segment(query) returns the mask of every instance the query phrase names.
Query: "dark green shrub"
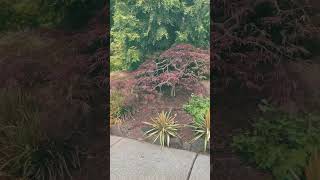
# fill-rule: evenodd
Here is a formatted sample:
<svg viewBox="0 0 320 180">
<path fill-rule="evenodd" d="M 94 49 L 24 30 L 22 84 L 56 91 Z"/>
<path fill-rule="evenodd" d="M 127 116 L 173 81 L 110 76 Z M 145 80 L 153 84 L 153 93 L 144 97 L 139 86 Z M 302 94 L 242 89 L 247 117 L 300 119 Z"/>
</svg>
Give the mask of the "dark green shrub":
<svg viewBox="0 0 320 180">
<path fill-rule="evenodd" d="M 31 28 L 40 26 L 44 26 L 49 27 L 58 26 L 62 27 L 66 29 L 70 29 L 79 28 L 86 24 L 91 17 L 96 14 L 96 11 L 103 8 L 105 0 L 11 0 L 13 1 L 6 0 L 2 0 L 0 4 L 0 31 L 13 30 L 18 30 L 26 28 Z"/>
<path fill-rule="evenodd" d="M 256 164 L 259 168 L 271 171 L 276 180 L 292 180 L 303 177 L 304 168 L 307 164 L 309 157 L 314 150 L 320 148 L 320 121 L 319 116 L 311 115 L 290 115 L 279 111 L 269 106 L 264 106 L 265 113 L 263 118 L 259 119 L 253 126 L 253 130 L 234 137 L 233 143 L 233 147 L 244 159 L 250 163 Z"/>
<path fill-rule="evenodd" d="M 103 8 L 106 1 L 107 0 L 42 0 L 41 9 L 43 10 L 43 14 L 47 15 L 48 20 L 44 19 L 40 19 L 45 22 L 48 21 L 54 22 L 59 25 L 60 25 L 65 28 L 69 28 L 73 29 L 75 28 L 79 28 L 86 24 L 90 18 L 94 16 L 97 12 L 96 11 Z"/>
<path fill-rule="evenodd" d="M 0 3 L 0 32 L 3 31 L 10 29 L 19 29 L 23 27 L 33 27 L 39 25 L 39 18 L 37 17 L 40 17 L 39 10 L 39 0 L 32 1 L 28 0 L 20 0 L 22 1 L 15 0 L 11 1 L 7 0 L 2 0 Z"/>
</svg>

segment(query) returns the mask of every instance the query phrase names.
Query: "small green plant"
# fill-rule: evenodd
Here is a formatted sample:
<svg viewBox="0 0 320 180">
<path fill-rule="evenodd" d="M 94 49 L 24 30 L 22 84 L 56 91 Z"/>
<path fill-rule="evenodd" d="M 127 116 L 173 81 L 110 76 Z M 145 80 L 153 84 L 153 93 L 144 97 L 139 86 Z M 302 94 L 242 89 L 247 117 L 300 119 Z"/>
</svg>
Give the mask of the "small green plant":
<svg viewBox="0 0 320 180">
<path fill-rule="evenodd" d="M 305 172 L 306 180 L 319 180 L 320 178 L 320 151 L 313 153 L 309 161 L 309 163 L 307 167 L 305 168 Z"/>
<path fill-rule="evenodd" d="M 0 172 L 10 176 L 19 177 L 35 180 L 55 180 L 63 178 L 68 175 L 71 176 L 70 171 L 74 168 L 80 167 L 78 151 L 72 146 L 65 143 L 65 141 L 60 141 L 51 139 L 41 130 L 40 123 L 38 106 L 31 96 L 25 93 L 21 90 L 7 89 L 0 89 Z"/>
<path fill-rule="evenodd" d="M 259 119 L 254 125 L 252 131 L 243 133 L 234 137 L 232 146 L 241 156 L 244 159 L 248 162 L 256 165 L 260 168 L 271 172 L 276 180 L 286 180 L 301 179 L 304 175 L 304 170 L 307 164 L 308 159 L 314 150 L 320 148 L 320 124 L 319 117 L 314 114 L 307 114 L 309 115 L 301 114 L 291 115 L 280 111 L 269 105 L 262 106 L 262 108 L 265 112 L 262 118 Z"/>
<path fill-rule="evenodd" d="M 146 138 L 154 137 L 154 139 L 153 143 L 157 141 L 159 138 L 160 145 L 163 147 L 166 143 L 169 148 L 170 142 L 170 138 L 173 137 L 177 137 L 177 133 L 180 125 L 178 124 L 176 124 L 175 120 L 174 122 L 175 116 L 170 116 L 171 112 L 166 112 L 162 111 L 156 118 L 152 118 L 151 120 L 152 122 L 151 123 L 147 122 L 143 122 L 146 124 L 151 126 L 151 129 L 146 132 L 145 131 Z"/>
<path fill-rule="evenodd" d="M 203 120 L 203 118 L 207 112 L 210 108 L 210 99 L 208 98 L 199 96 L 191 95 L 191 97 L 187 104 L 184 105 L 184 110 L 193 117 L 196 122 L 201 124 Z"/>
<path fill-rule="evenodd" d="M 210 143 L 210 111 L 207 111 L 206 115 L 200 123 L 196 121 L 195 120 L 194 125 L 190 126 L 192 127 L 194 132 L 195 132 L 195 138 L 190 142 L 193 142 L 199 139 L 199 138 L 203 138 L 204 140 L 204 151 L 206 151 L 208 143 Z"/>
</svg>

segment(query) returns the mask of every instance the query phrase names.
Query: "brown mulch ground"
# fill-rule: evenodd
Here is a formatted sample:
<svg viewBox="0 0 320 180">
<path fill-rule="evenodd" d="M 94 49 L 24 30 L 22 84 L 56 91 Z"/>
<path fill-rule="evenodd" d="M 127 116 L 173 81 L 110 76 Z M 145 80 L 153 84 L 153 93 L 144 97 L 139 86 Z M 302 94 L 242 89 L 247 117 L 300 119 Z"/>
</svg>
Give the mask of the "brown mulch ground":
<svg viewBox="0 0 320 180">
<path fill-rule="evenodd" d="M 153 101 L 149 101 L 136 99 L 132 99 L 128 104 L 131 108 L 131 112 L 123 118 L 123 122 L 120 126 L 121 132 L 116 134 L 117 135 L 124 136 L 130 138 L 149 141 L 143 138 L 144 128 L 149 127 L 142 122 L 150 122 L 151 118 L 157 116 L 157 113 L 161 113 L 163 111 L 168 112 L 171 110 L 172 115 L 177 114 L 175 121 L 179 124 L 184 125 L 188 124 L 192 122 L 192 117 L 183 110 L 183 105 L 186 104 L 189 99 L 192 92 L 188 92 L 181 89 L 177 89 L 177 92 L 175 97 L 164 95 L 159 97 Z M 111 79 L 111 90 L 120 91 L 127 88 L 121 88 L 130 82 L 134 80 L 134 72 L 117 72 L 115 73 L 111 73 L 110 77 Z M 182 141 L 185 142 L 189 141 L 193 138 L 193 134 L 190 128 L 186 127 L 182 127 L 180 130 L 179 135 Z M 125 98 L 129 98 L 135 95 L 129 95 Z M 122 93 L 126 95 L 126 91 Z M 133 87 L 126 87 L 129 89 Z M 182 146 L 177 148 L 183 148 Z"/>
<path fill-rule="evenodd" d="M 127 132 L 124 133 L 128 137 L 136 139 L 143 139 L 143 133 L 142 128 L 147 126 L 142 123 L 145 122 L 150 122 L 151 117 L 155 117 L 159 112 L 163 111 L 167 112 L 171 110 L 171 115 L 177 114 L 175 121 L 179 124 L 188 124 L 192 122 L 192 117 L 185 112 L 182 107 L 189 99 L 191 93 L 181 91 L 177 91 L 177 95 L 174 97 L 163 97 L 159 100 L 154 102 L 148 102 L 144 101 L 137 106 L 133 106 L 136 108 L 134 114 L 125 119 L 125 124 Z M 182 140 L 185 142 L 192 139 L 192 132 L 190 128 L 182 127 L 179 134 Z"/>
</svg>

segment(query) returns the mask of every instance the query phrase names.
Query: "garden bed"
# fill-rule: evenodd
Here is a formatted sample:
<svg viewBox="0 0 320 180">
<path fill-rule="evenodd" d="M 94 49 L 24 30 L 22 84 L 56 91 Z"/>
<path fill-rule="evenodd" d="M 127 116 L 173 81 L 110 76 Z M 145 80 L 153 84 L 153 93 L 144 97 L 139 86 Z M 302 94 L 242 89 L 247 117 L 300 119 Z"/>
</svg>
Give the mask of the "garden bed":
<svg viewBox="0 0 320 180">
<path fill-rule="evenodd" d="M 111 126 L 110 132 L 111 134 L 134 139 L 146 141 L 152 143 L 152 139 L 146 139 L 144 134 L 148 129 L 148 125 L 144 124 L 144 122 L 149 122 L 151 118 L 157 116 L 157 113 L 161 113 L 162 111 L 167 112 L 171 111 L 172 115 L 176 114 L 175 120 L 178 124 L 183 125 L 187 125 L 193 123 L 192 117 L 183 109 L 183 105 L 187 103 L 191 96 L 192 92 L 181 89 L 177 89 L 175 97 L 168 96 L 164 95 L 160 97 L 153 101 L 136 100 L 132 100 L 130 104 L 126 105 L 131 107 L 129 112 L 122 118 L 122 123 L 119 125 L 115 125 Z M 200 139 L 194 142 L 195 143 L 190 143 L 194 136 L 192 129 L 189 127 L 181 127 L 181 128 L 178 134 L 180 137 L 171 139 L 170 147 L 198 152 L 203 152 L 203 143 Z M 111 84 L 128 84 L 127 82 L 133 80 L 133 72 L 117 72 L 115 73 L 111 73 Z M 203 81 L 202 84 L 203 88 L 206 88 L 206 92 L 203 95 L 209 96 L 209 81 Z M 111 85 L 111 91 L 113 87 L 117 87 Z"/>
</svg>

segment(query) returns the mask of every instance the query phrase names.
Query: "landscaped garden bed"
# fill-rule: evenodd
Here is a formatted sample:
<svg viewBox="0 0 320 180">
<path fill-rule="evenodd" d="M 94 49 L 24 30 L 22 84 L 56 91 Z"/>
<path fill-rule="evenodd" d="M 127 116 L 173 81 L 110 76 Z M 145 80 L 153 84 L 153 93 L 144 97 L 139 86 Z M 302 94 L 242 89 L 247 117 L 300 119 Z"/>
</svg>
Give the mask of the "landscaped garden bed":
<svg viewBox="0 0 320 180">
<path fill-rule="evenodd" d="M 111 117 L 113 110 L 120 112 L 118 114 L 114 112 L 114 116 L 118 116 L 115 121 L 111 124 L 111 134 L 123 136 L 135 139 L 144 140 L 153 143 L 155 137 L 147 138 L 148 134 L 146 134 L 151 128 L 151 120 L 156 118 L 163 115 L 164 119 L 172 119 L 177 126 L 177 130 L 174 136 L 170 135 L 170 139 L 169 146 L 171 147 L 199 152 L 204 152 L 205 141 L 202 137 L 194 141 L 196 135 L 192 126 L 197 121 L 200 123 L 204 122 L 206 114 L 210 109 L 209 93 L 209 85 L 210 81 L 205 79 L 209 72 L 203 72 L 203 78 L 190 71 L 190 75 L 185 73 L 188 71 L 186 70 L 179 75 L 177 70 L 173 69 L 160 73 L 161 75 L 154 77 L 150 77 L 151 72 L 157 71 L 154 65 L 159 58 L 155 57 L 148 60 L 136 70 L 131 72 L 117 72 L 111 73 Z M 175 66 L 185 65 L 187 70 L 188 60 L 192 66 L 192 62 L 207 63 L 203 70 L 207 69 L 209 60 L 208 52 L 195 48 L 189 45 L 179 45 L 173 47 L 158 57 L 165 59 L 168 54 Z M 159 137 L 154 143 L 162 144 Z M 119 108 L 115 108 L 115 105 L 119 105 Z M 168 69 L 172 68 L 170 63 Z M 160 89 L 159 83 L 162 87 L 161 92 Z M 207 150 L 210 145 L 206 145 Z M 206 127 L 210 128 L 210 125 Z"/>
</svg>

